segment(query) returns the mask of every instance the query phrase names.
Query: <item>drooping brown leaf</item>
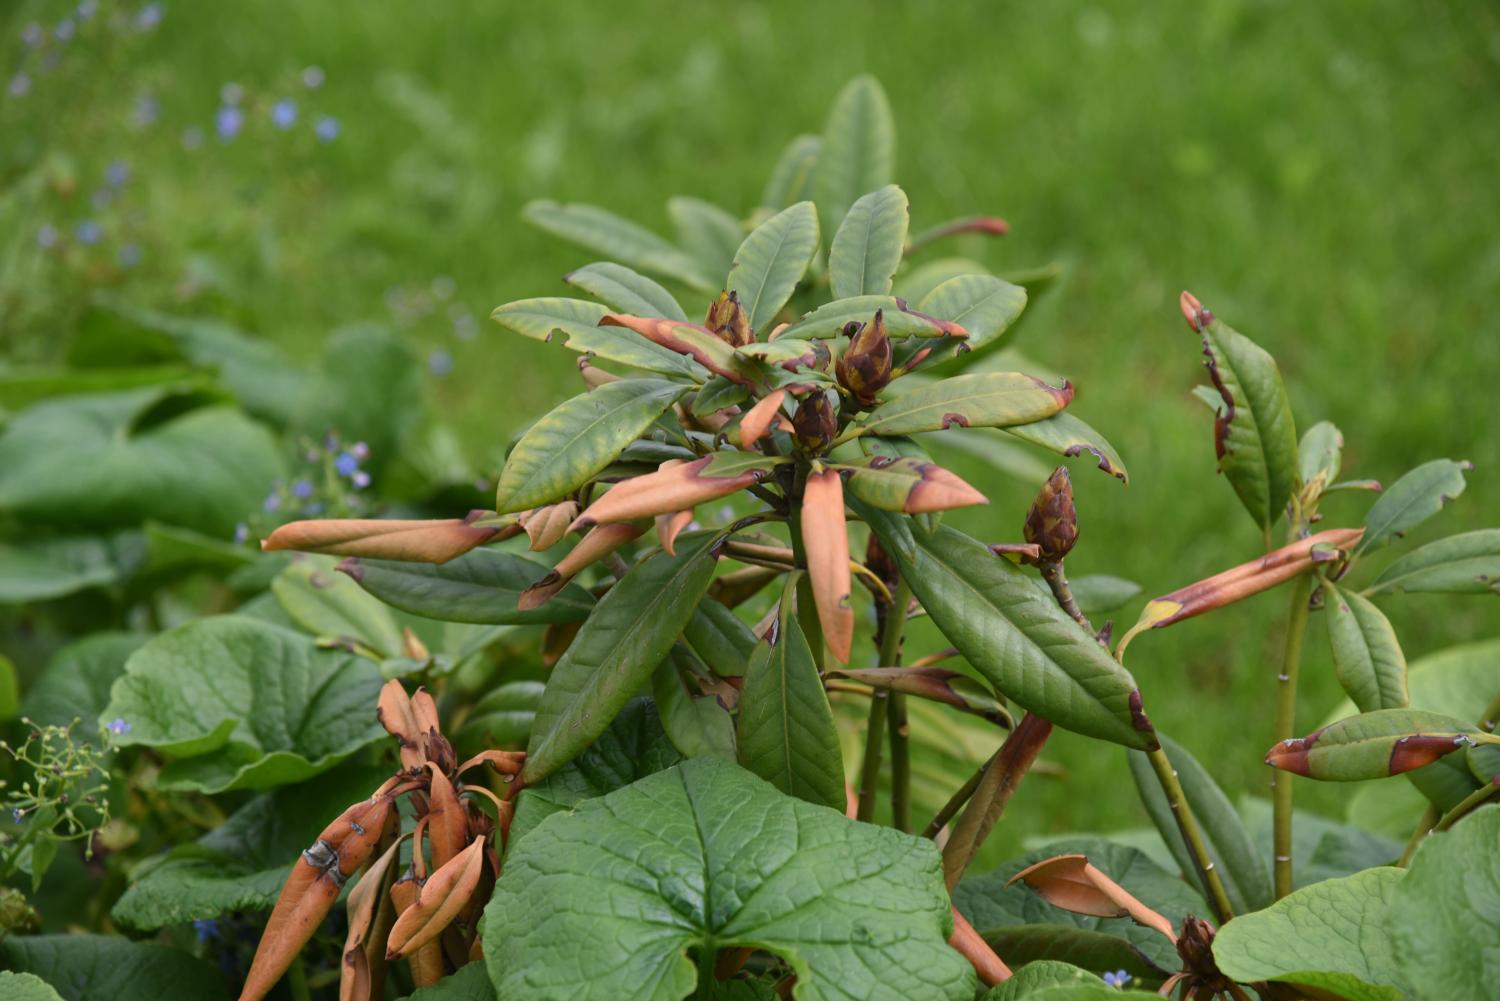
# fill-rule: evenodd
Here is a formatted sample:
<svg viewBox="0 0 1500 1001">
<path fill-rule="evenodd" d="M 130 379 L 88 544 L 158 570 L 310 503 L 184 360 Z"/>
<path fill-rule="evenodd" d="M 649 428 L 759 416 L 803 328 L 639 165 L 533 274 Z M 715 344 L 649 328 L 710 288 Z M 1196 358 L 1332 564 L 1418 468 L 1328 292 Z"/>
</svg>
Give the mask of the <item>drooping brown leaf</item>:
<svg viewBox="0 0 1500 1001">
<path fill-rule="evenodd" d="M 1089 862 L 1087 856 L 1080 854 L 1066 854 L 1039 862 L 1017 873 L 1009 883 L 1021 881 L 1053 905 L 1075 913 L 1103 917 L 1130 917 L 1137 923 L 1156 930 L 1175 943 L 1177 935 L 1168 919 L 1143 903 Z"/>
<path fill-rule="evenodd" d="M 690 357 L 710 371 L 739 384 L 745 384 L 749 381 L 732 366 L 733 347 L 705 326 L 671 319 L 639 317 L 622 314 L 605 314 L 599 321 L 599 326 L 615 326 L 627 328 L 668 349 Z"/>
<path fill-rule="evenodd" d="M 413 951 L 407 958 L 414 986 L 426 987 L 437 983 L 445 973 L 441 944 L 433 940 Z M 398 918 L 411 910 L 418 898 L 422 883 L 416 879 L 414 872 L 409 870 L 391 886 L 390 895 Z"/>
<path fill-rule="evenodd" d="M 411 702 L 399 680 L 393 678 L 385 683 L 380 692 L 377 711 L 377 721 L 398 741 L 400 758 L 404 770 L 413 774 L 419 774 L 425 766 L 426 756 L 422 730 L 416 718 Z"/>
<path fill-rule="evenodd" d="M 460 775 L 479 765 L 486 764 L 503 774 L 514 775 L 519 773 L 525 762 L 525 752 L 494 749 L 486 749 L 476 754 L 459 765 L 457 770 Z"/>
<path fill-rule="evenodd" d="M 339 519 L 295 521 L 279 527 L 260 544 L 264 551 L 293 550 L 334 555 L 435 563 L 444 563 L 500 536 L 503 529 L 474 523 L 491 513 L 473 510 L 467 518 L 426 520 Z"/>
<path fill-rule="evenodd" d="M 628 521 L 613 524 L 601 525 L 591 528 L 573 549 L 559 561 L 549 573 L 522 593 L 517 603 L 518 609 L 524 611 L 538 608 L 558 593 L 581 571 L 645 533 L 645 522 Z"/>
<path fill-rule="evenodd" d="M 371 942 L 383 942 L 394 919 L 394 911 L 389 901 L 388 891 L 399 855 L 402 841 L 398 839 L 366 870 L 348 896 L 346 903 L 349 927 L 343 954 L 343 969 L 340 980 L 340 1001 L 369 1001 L 380 996 L 384 978 L 384 949 L 371 950 Z"/>
<path fill-rule="evenodd" d="M 518 522 L 530 538 L 530 551 L 541 551 L 551 548 L 565 536 L 571 523 L 577 516 L 579 508 L 575 501 L 569 500 L 522 512 Z"/>
<path fill-rule="evenodd" d="M 881 667 L 865 669 L 843 669 L 829 672 L 829 676 L 849 678 L 879 689 L 900 692 L 939 702 L 981 717 L 1007 729 L 1013 724 L 1012 717 L 998 698 L 983 685 L 961 672 L 942 668 L 941 667 Z"/>
<path fill-rule="evenodd" d="M 675 556 L 675 541 L 678 535 L 692 523 L 695 515 L 694 509 L 689 509 L 656 516 L 655 523 L 658 536 L 664 550 L 670 555 Z"/>
<path fill-rule="evenodd" d="M 485 864 L 484 848 L 485 838 L 479 837 L 460 854 L 432 873 L 420 889 L 413 904 L 402 912 L 391 931 L 387 944 L 387 958 L 396 958 L 409 955 L 435 940 L 464 907 L 477 887 Z"/>
<path fill-rule="evenodd" d="M 459 854 L 468 842 L 468 814 L 452 783 L 442 771 L 433 766 L 428 793 L 427 834 L 433 867 L 440 868 Z"/>
<path fill-rule="evenodd" d="M 659 514 L 689 509 L 699 504 L 729 495 L 760 481 L 768 475 L 765 467 L 753 466 L 723 475 L 715 475 L 715 462 L 723 453 L 712 455 L 627 480 L 615 486 L 588 507 L 573 524 L 577 528 L 654 517 Z"/>
<path fill-rule="evenodd" d="M 836 470 L 824 469 L 808 475 L 805 485 L 801 518 L 801 534 L 816 606 L 828 648 L 841 663 L 847 663 L 851 652 L 854 620 L 850 597 L 851 583 L 849 548 L 844 509 L 842 480 Z"/>
<path fill-rule="evenodd" d="M 780 408 L 787 395 L 785 389 L 777 389 L 764 397 L 752 406 L 742 417 L 739 426 L 739 439 L 742 448 L 749 449 L 768 433 L 781 416 Z"/>
</svg>

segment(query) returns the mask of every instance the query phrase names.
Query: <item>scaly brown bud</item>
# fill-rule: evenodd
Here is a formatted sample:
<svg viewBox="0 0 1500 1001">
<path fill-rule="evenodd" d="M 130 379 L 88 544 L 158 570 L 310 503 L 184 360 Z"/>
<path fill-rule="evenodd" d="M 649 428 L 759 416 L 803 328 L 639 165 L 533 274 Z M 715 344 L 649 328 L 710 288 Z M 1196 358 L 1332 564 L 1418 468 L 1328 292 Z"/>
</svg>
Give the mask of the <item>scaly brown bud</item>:
<svg viewBox="0 0 1500 1001">
<path fill-rule="evenodd" d="M 893 366 L 893 348 L 885 327 L 882 311 L 877 311 L 872 321 L 861 326 L 851 336 L 850 344 L 836 362 L 836 373 L 839 383 L 852 394 L 861 405 L 870 406 L 875 403 L 877 394 L 891 381 Z"/>
<path fill-rule="evenodd" d="M 809 452 L 820 453 L 830 444 L 837 432 L 837 414 L 826 392 L 816 391 L 803 398 L 793 418 L 793 437 L 798 446 Z"/>
<path fill-rule="evenodd" d="M 1078 537 L 1077 521 L 1069 473 L 1066 467 L 1057 467 L 1037 495 L 1026 517 L 1023 533 L 1027 542 L 1039 546 L 1041 560 L 1052 561 L 1063 559 L 1073 547 Z"/>
<path fill-rule="evenodd" d="M 710 305 L 704 325 L 732 346 L 739 347 L 754 343 L 755 337 L 745 313 L 739 302 L 736 291 L 731 290 L 720 294 L 718 298 Z"/>
</svg>

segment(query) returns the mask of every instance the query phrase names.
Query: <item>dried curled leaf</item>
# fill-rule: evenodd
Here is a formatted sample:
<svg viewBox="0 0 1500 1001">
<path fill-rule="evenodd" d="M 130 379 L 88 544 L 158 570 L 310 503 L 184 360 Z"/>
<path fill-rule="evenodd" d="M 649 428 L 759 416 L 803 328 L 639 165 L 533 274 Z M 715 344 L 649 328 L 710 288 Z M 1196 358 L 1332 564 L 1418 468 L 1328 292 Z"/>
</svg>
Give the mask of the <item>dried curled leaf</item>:
<svg viewBox="0 0 1500 1001">
<path fill-rule="evenodd" d="M 542 551 L 550 548 L 563 538 L 579 510 L 576 502 L 570 500 L 528 510 L 520 515 L 519 523 L 526 532 L 530 540 L 531 551 Z"/>
<path fill-rule="evenodd" d="M 816 606 L 828 648 L 841 663 L 848 663 L 851 651 L 855 617 L 850 602 L 851 583 L 849 548 L 844 508 L 842 479 L 835 469 L 824 469 L 808 475 L 805 487 L 801 519 L 801 534 Z"/>
<path fill-rule="evenodd" d="M 295 521 L 279 527 L 260 543 L 264 551 L 294 550 L 335 555 L 436 563 L 444 563 L 494 539 L 505 530 L 498 526 L 475 524 L 490 513 L 474 510 L 464 519 L 408 520 L 394 519 L 336 519 Z"/>
<path fill-rule="evenodd" d="M 752 453 L 721 452 L 628 480 L 614 487 L 588 507 L 573 524 L 574 529 L 642 518 L 653 518 L 659 514 L 684 510 L 705 502 L 729 495 L 764 479 L 778 461 Z"/>
<path fill-rule="evenodd" d="M 1168 919 L 1142 902 L 1092 864 L 1085 854 L 1067 854 L 1044 860 L 1022 870 L 1011 879 L 1010 883 L 1021 881 L 1053 905 L 1075 913 L 1107 918 L 1128 916 L 1139 924 L 1154 929 L 1175 943 L 1177 935 Z"/>
<path fill-rule="evenodd" d="M 432 873 L 420 889 L 413 903 L 403 911 L 392 929 L 387 942 L 387 958 L 392 959 L 409 955 L 436 939 L 466 905 L 479 882 L 485 863 L 484 847 L 485 838 L 478 837 L 460 854 Z"/>
</svg>

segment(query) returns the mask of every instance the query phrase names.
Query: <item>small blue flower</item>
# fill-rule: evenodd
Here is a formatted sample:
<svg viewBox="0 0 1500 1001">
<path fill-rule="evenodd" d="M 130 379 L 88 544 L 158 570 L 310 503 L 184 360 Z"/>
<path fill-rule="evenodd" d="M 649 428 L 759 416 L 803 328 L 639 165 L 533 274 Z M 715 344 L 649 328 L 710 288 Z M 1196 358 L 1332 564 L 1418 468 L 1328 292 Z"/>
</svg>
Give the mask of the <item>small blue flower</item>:
<svg viewBox="0 0 1500 1001">
<path fill-rule="evenodd" d="M 155 122 L 159 116 L 160 107 L 159 102 L 153 95 L 143 94 L 137 98 L 135 109 L 135 120 L 138 125 L 149 125 Z"/>
<path fill-rule="evenodd" d="M 340 135 L 340 125 L 337 119 L 327 115 L 319 117 L 315 125 L 315 132 L 319 140 L 325 142 L 332 142 Z"/>
<path fill-rule="evenodd" d="M 141 246 L 134 242 L 127 242 L 120 247 L 117 257 L 119 263 L 122 267 L 131 268 L 139 264 L 143 255 Z"/>
<path fill-rule="evenodd" d="M 122 718 L 116 718 L 107 724 L 106 728 L 110 733 L 118 736 L 128 733 L 132 730 L 132 725 Z"/>
<path fill-rule="evenodd" d="M 229 141 L 236 137 L 241 130 L 244 122 L 244 112 L 237 107 L 226 105 L 218 109 L 215 120 L 215 129 L 222 140 Z"/>
<path fill-rule="evenodd" d="M 97 0 L 82 0 L 76 7 L 75 14 L 78 19 L 84 21 L 90 20 L 97 10 Z"/>
<path fill-rule="evenodd" d="M 337 456 L 334 463 L 334 467 L 339 476 L 352 477 L 358 470 L 359 461 L 350 451 L 344 451 Z"/>
<path fill-rule="evenodd" d="M 1119 970 L 1102 974 L 1102 978 L 1107 985 L 1119 989 L 1124 989 L 1133 978 L 1124 970 Z"/>
<path fill-rule="evenodd" d="M 161 22 L 164 16 L 164 8 L 162 4 L 153 2 L 148 4 L 139 11 L 135 20 L 137 29 L 142 32 L 147 32 L 156 28 Z"/>
<path fill-rule="evenodd" d="M 49 223 L 39 226 L 36 238 L 38 246 L 43 249 L 50 249 L 56 246 L 60 236 L 59 232 L 56 227 Z"/>
<path fill-rule="evenodd" d="M 130 174 L 130 168 L 127 162 L 118 159 L 112 161 L 107 165 L 105 174 L 107 183 L 112 187 L 117 188 L 122 186 L 128 181 Z"/>
<path fill-rule="evenodd" d="M 28 48 L 35 49 L 42 45 L 46 37 L 45 31 L 39 23 L 31 22 L 22 30 L 21 37 L 24 43 Z"/>
<path fill-rule="evenodd" d="M 219 935 L 219 931 L 217 923 L 214 919 L 199 919 L 192 922 L 194 928 L 199 942 L 206 942 Z"/>
<path fill-rule="evenodd" d="M 320 66 L 312 65 L 307 67 L 302 71 L 301 78 L 303 85 L 309 89 L 316 89 L 321 86 L 325 78 L 324 72 Z"/>
<path fill-rule="evenodd" d="M 19 97 L 23 96 L 29 92 L 31 88 L 31 78 L 26 72 L 18 72 L 11 80 L 8 87 L 8 92 L 11 97 Z"/>
<path fill-rule="evenodd" d="M 305 499 L 311 496 L 314 490 L 313 485 L 310 481 L 304 478 L 299 478 L 293 482 L 291 489 L 293 496 L 299 499 Z"/>
<path fill-rule="evenodd" d="M 365 461 L 370 456 L 370 449 L 366 442 L 360 441 L 353 444 L 349 449 L 350 453 L 359 461 Z"/>
<path fill-rule="evenodd" d="M 279 509 L 281 505 L 281 498 L 278 492 L 273 492 L 267 495 L 262 504 L 263 511 L 270 513 Z"/>
<path fill-rule="evenodd" d="M 78 223 L 75 228 L 75 236 L 80 243 L 90 245 L 97 243 L 102 238 L 102 228 L 98 222 L 90 219 L 86 219 Z"/>
<path fill-rule="evenodd" d="M 249 530 L 246 523 L 240 522 L 235 527 L 233 538 L 236 544 L 242 544 L 247 541 L 249 534 Z"/>
<path fill-rule="evenodd" d="M 307 505 L 303 508 L 303 513 L 310 516 L 314 516 L 322 514 L 324 510 L 324 505 L 320 502 L 315 502 Z"/>
<path fill-rule="evenodd" d="M 280 129 L 285 130 L 291 128 L 296 122 L 298 113 L 295 102 L 289 99 L 283 99 L 276 102 L 272 109 L 271 115 L 273 123 Z"/>
<path fill-rule="evenodd" d="M 357 470 L 351 478 L 352 485 L 357 489 L 365 489 L 371 484 L 371 476 L 366 472 Z"/>
<path fill-rule="evenodd" d="M 14 823 L 19 825 L 23 821 L 24 815 L 24 811 L 19 808 L 12 808 L 11 815 Z"/>
<path fill-rule="evenodd" d="M 65 43 L 74 37 L 76 25 L 71 18 L 66 18 L 59 23 L 54 30 L 54 36 L 57 41 Z"/>
<path fill-rule="evenodd" d="M 450 374 L 453 368 L 454 361 L 451 353 L 442 348 L 435 348 L 429 353 L 428 364 L 430 373 L 435 377 L 442 378 Z"/>
</svg>

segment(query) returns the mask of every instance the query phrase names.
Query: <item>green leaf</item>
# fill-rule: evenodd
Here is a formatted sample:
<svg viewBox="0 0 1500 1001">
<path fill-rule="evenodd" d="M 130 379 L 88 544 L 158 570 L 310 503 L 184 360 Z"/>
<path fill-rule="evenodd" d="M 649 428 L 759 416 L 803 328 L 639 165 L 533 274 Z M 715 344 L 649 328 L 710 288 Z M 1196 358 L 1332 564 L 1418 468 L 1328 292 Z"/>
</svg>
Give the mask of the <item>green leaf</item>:
<svg viewBox="0 0 1500 1001">
<path fill-rule="evenodd" d="M 894 274 L 902 260 L 909 221 L 908 197 L 899 186 L 891 184 L 860 196 L 849 209 L 833 238 L 829 258 L 829 274 L 835 299 L 867 294 L 885 295 L 890 293 Z"/>
<path fill-rule="evenodd" d="M 813 182 L 814 197 L 824 233 L 833 235 L 856 199 L 891 182 L 895 164 L 895 125 L 885 93 L 874 76 L 862 75 L 851 80 L 837 96 L 826 121 Z"/>
<path fill-rule="evenodd" d="M 1384 592 L 1415 593 L 1500 594 L 1500 529 L 1485 529 L 1447 537 L 1417 548 L 1386 567 L 1365 593 L 1372 594 Z"/>
<path fill-rule="evenodd" d="M 585 619 L 596 604 L 590 593 L 572 582 L 540 607 L 526 612 L 516 608 L 521 593 L 550 573 L 547 566 L 526 558 L 500 550 L 479 548 L 440 565 L 352 557 L 338 566 L 373 596 L 404 612 L 446 621 L 479 624 L 519 624 L 572 622 Z"/>
<path fill-rule="evenodd" d="M 1103 984 L 1099 977 L 1070 963 L 1051 960 L 1033 960 L 1018 967 L 1011 978 L 993 988 L 981 997 L 980 1001 L 1017 1001 L 1031 996 L 1033 992 L 1044 988 L 1077 985 Z M 1078 933 L 1079 929 L 1069 929 L 1074 933 Z M 1106 967 L 1112 970 L 1116 967 Z"/>
<path fill-rule="evenodd" d="M 1133 581 L 1111 575 L 1084 575 L 1070 579 L 1070 588 L 1081 611 L 1088 615 L 1108 613 L 1117 610 L 1141 592 L 1141 586 Z"/>
<path fill-rule="evenodd" d="M 403 649 L 403 632 L 386 605 L 364 591 L 349 577 L 334 570 L 337 559 L 302 554 L 291 563 L 272 581 L 271 589 L 287 614 L 300 626 L 317 638 L 335 640 L 346 646 L 352 642 L 366 647 L 380 659 L 398 657 Z"/>
<path fill-rule="evenodd" d="M 986 274 L 966 274 L 949 279 L 928 292 L 917 304 L 917 310 L 957 324 L 965 328 L 969 335 L 963 345 L 973 352 L 996 343 L 1023 311 L 1028 303 L 1025 288 Z"/>
<path fill-rule="evenodd" d="M 1473 468 L 1469 462 L 1439 459 L 1427 462 L 1411 470 L 1383 492 L 1371 507 L 1365 518 L 1366 533 L 1355 551 L 1356 556 L 1379 549 L 1394 539 L 1404 537 L 1406 533 L 1440 511 L 1445 504 L 1463 493 L 1465 486 L 1464 473 Z"/>
<path fill-rule="evenodd" d="M 680 245 L 697 260 L 702 271 L 708 275 L 727 274 L 733 262 L 734 255 L 745 235 L 744 228 L 739 219 L 713 204 L 696 198 L 679 196 L 668 199 L 667 208 Z"/>
<path fill-rule="evenodd" d="M 533 339 L 547 341 L 558 331 L 565 336 L 564 346 L 576 352 L 590 354 L 631 367 L 674 377 L 700 380 L 706 375 L 702 367 L 680 354 L 658 345 L 625 328 L 598 326 L 599 321 L 609 310 L 601 304 L 577 299 L 544 297 L 516 301 L 497 307 L 490 317 L 502 327 Z"/>
<path fill-rule="evenodd" d="M 682 638 L 691 651 L 713 672 L 722 677 L 736 677 L 745 675 L 751 655 L 758 644 L 755 635 L 733 610 L 711 599 L 701 601 L 684 628 Z"/>
<path fill-rule="evenodd" d="M 983 544 L 945 525 L 930 535 L 911 520 L 852 502 L 900 565 L 901 572 L 937 627 L 987 681 L 1006 697 L 1062 727 L 1141 750 L 1152 745 L 1153 733 L 1140 727 L 1130 704 L 1138 689 L 1133 677 L 1051 599 L 1039 591 L 1022 571 L 996 556 Z"/>
<path fill-rule="evenodd" d="M 131 875 L 132 883 L 115 905 L 110 915 L 116 923 L 136 931 L 149 931 L 238 911 L 263 911 L 272 908 L 296 859 L 348 804 L 368 797 L 389 773 L 386 769 L 345 766 L 320 777 L 318 781 L 291 786 L 250 800 L 230 815 L 224 823 L 192 842 L 148 858 Z"/>
<path fill-rule="evenodd" d="M 245 513 L 257 508 L 283 470 L 280 449 L 269 430 L 230 407 L 212 406 L 180 411 L 202 400 L 151 388 L 120 393 L 61 398 L 36 405 L 11 419 L 0 436 L 0 512 L 41 524 L 99 528 L 132 525 L 152 519 L 228 539 Z"/>
<path fill-rule="evenodd" d="M 1290 499 L 1298 477 L 1298 447 L 1293 416 L 1277 365 L 1269 353 L 1215 317 L 1202 330 L 1202 343 L 1209 370 L 1220 396 L 1214 436 L 1220 467 L 1252 519 L 1266 531 L 1277 522 Z"/>
<path fill-rule="evenodd" d="M 529 744 L 522 780 L 528 783 L 539 780 L 571 760 L 598 736 L 665 657 L 686 624 L 714 574 L 716 534 L 706 533 L 678 541 L 676 557 L 659 550 L 640 563 L 607 593 L 584 624 L 567 651 L 551 671 Z"/>
<path fill-rule="evenodd" d="M 1351 1001 L 1396 1001 L 1406 996 L 1404 980 L 1392 961 L 1392 938 L 1387 926 L 1398 923 L 1392 907 L 1404 872 L 1393 867 L 1379 867 L 1340 879 L 1329 880 L 1300 889 L 1260 912 L 1239 916 L 1220 929 L 1213 943 L 1213 953 L 1220 970 L 1238 982 L 1273 981 L 1322 990 Z"/>
<path fill-rule="evenodd" d="M 0 653 L 0 721 L 8 721 L 18 715 L 21 699 L 19 681 L 14 663 L 7 657 Z"/>
<path fill-rule="evenodd" d="M 714 280 L 704 272 L 696 260 L 650 230 L 604 209 L 584 204 L 560 204 L 550 200 L 537 200 L 529 203 L 522 209 L 522 218 L 536 227 L 570 242 L 601 253 L 630 267 L 671 278 L 701 291 L 713 291 Z"/>
<path fill-rule="evenodd" d="M 776 336 L 778 342 L 784 339 L 825 339 L 838 337 L 849 322 L 869 323 L 877 311 L 882 311 L 888 336 L 894 338 L 913 337 L 937 337 L 945 334 L 947 328 L 934 318 L 909 309 L 904 300 L 888 295 L 862 295 L 829 302 L 804 315 Z"/>
<path fill-rule="evenodd" d="M 1066 410 L 1042 420 L 1004 428 L 1004 433 L 1055 452 L 1065 457 L 1074 457 L 1088 451 L 1096 459 L 1098 468 L 1129 484 L 1128 473 L 1118 453 L 1108 441 L 1092 427 Z"/>
<path fill-rule="evenodd" d="M 1500 856 L 1494 849 L 1500 841 L 1500 807 L 1490 805 L 1479 810 L 1446 832 L 1427 837 L 1411 862 L 1407 876 L 1396 885 L 1391 904 L 1390 934 L 1397 968 L 1422 1001 L 1491 997 L 1500 978 L 1500 956 L 1494 946 L 1500 939 Z"/>
<path fill-rule="evenodd" d="M 1384 709 L 1353 716 L 1328 725 L 1311 736 L 1275 746 L 1267 761 L 1315 779 L 1331 781 L 1354 781 L 1379 778 L 1403 772 L 1474 743 L 1475 726 L 1450 717 L 1428 711 L 1405 709 Z"/>
<path fill-rule="evenodd" d="M 13 1001 L 63 1001 L 60 995 L 44 981 L 30 973 L 15 973 L 7 971 L 0 971 L 0 996 Z"/>
<path fill-rule="evenodd" d="M 924 839 L 848 820 L 840 812 L 786 797 L 745 771 L 716 757 L 694 759 L 549 819 L 513 847 L 483 918 L 483 937 L 507 947 L 485 951 L 497 995 L 516 1001 L 676 1001 L 691 992 L 698 976 L 689 949 L 765 948 L 788 962 L 796 976 L 798 1001 L 929 999 L 933 1001 L 971 1001 L 977 983 L 970 965 L 945 943 L 952 925 L 936 847 Z"/>
<path fill-rule="evenodd" d="M 571 809 L 583 801 L 599 797 L 677 764 L 683 757 L 666 736 L 657 706 L 649 699 L 640 698 L 629 701 L 602 735 L 573 760 L 544 779 L 523 789 L 517 798 L 516 812 L 510 831 L 510 844 L 537 827 L 544 819 L 554 813 Z"/>
<path fill-rule="evenodd" d="M 1356 593 L 1338 590 L 1330 581 L 1323 581 L 1321 586 L 1325 594 L 1328 630 L 1335 673 L 1340 683 L 1361 712 L 1405 707 L 1408 703 L 1406 660 L 1393 629 L 1383 613 L 1367 599 Z"/>
<path fill-rule="evenodd" d="M 1324 421 L 1315 424 L 1305 432 L 1298 446 L 1300 478 L 1305 485 L 1319 479 L 1325 488 L 1337 481 L 1342 462 L 1343 437 L 1338 428 L 1330 422 Z"/>
<path fill-rule="evenodd" d="M 76 718 L 83 723 L 75 733 L 76 740 L 91 741 L 94 724 L 109 703 L 112 684 L 124 673 L 126 660 L 151 637 L 143 633 L 99 632 L 68 644 L 55 654 L 41 675 L 27 692 L 22 705 L 22 712 L 36 724 L 66 726 Z"/>
<path fill-rule="evenodd" d="M 319 439 L 330 429 L 336 429 L 345 442 L 365 441 L 370 453 L 365 465 L 379 482 L 385 479 L 382 473 L 397 466 L 404 448 L 414 447 L 425 415 L 424 364 L 404 338 L 389 330 L 374 326 L 357 326 L 334 333 L 324 347 L 318 378 L 305 382 L 292 428 L 311 439 Z"/>
<path fill-rule="evenodd" d="M 1080 984 L 1074 985 L 1047 987 L 1025 995 L 1026 1001 L 1159 1001 L 1159 996 L 1151 992 L 1132 990 L 1121 990 L 1105 985 Z"/>
<path fill-rule="evenodd" d="M 844 775 L 839 736 L 811 648 L 796 615 L 796 585 L 800 575 L 789 574 L 780 601 L 776 630 L 755 649 L 742 685 L 737 734 L 740 764 L 787 794 L 815 803 L 842 810 L 845 804 Z"/>
<path fill-rule="evenodd" d="M 818 245 L 818 216 L 812 203 L 803 201 L 794 204 L 760 225 L 747 236 L 736 252 L 725 286 L 736 293 L 754 331 L 761 333 L 769 331 L 776 317 L 802 279 Z"/>
<path fill-rule="evenodd" d="M 927 384 L 885 402 L 860 417 L 850 430 L 860 434 L 902 435 L 941 430 L 955 425 L 963 427 L 1007 427 L 1045 419 L 1061 411 L 1073 397 L 1068 384 L 1055 388 L 1031 376 L 1013 372 L 988 372 L 962 375 Z"/>
<path fill-rule="evenodd" d="M 869 504 L 887 511 L 932 510 L 984 502 L 983 497 L 951 473 L 925 458 L 909 457 L 894 459 L 884 456 L 870 456 L 855 461 L 833 464 L 833 468 L 846 475 L 846 487 L 852 495 Z M 928 501 L 938 501 L 941 506 L 926 506 Z"/>
<path fill-rule="evenodd" d="M 508 456 L 497 489 L 496 511 L 502 513 L 520 511 L 561 500 L 607 468 L 630 443 L 647 431 L 666 410 L 687 391 L 682 384 L 657 379 L 624 379 L 606 384 L 568 400 L 531 425 Z"/>
<path fill-rule="evenodd" d="M 1207 770 L 1186 749 L 1164 735 L 1157 735 L 1177 775 L 1225 888 L 1237 914 L 1268 906 L 1274 898 L 1269 869 L 1236 810 Z M 1153 769 L 1143 752 L 1130 752 L 1129 765 L 1138 792 L 1156 828 L 1184 875 L 1196 874 L 1196 867 Z"/>
<path fill-rule="evenodd" d="M 22 538 L 0 543 L 0 605 L 39 602 L 65 597 L 87 589 L 108 586 L 127 578 L 141 562 L 140 536 L 132 532 L 123 532 L 111 536 L 95 535 L 62 537 Z"/>
<path fill-rule="evenodd" d="M 117 680 L 100 721 L 123 719 L 131 728 L 114 739 L 119 746 L 150 746 L 175 759 L 162 768 L 158 781 L 160 788 L 214 793 L 235 789 L 261 789 L 297 782 L 326 771 L 361 748 L 386 736 L 374 716 L 382 679 L 375 663 L 350 654 L 319 649 L 313 639 L 278 627 L 238 616 L 214 616 L 165 632 L 130 656 L 125 675 Z"/>
<path fill-rule="evenodd" d="M 618 312 L 650 317 L 664 317 L 686 322 L 686 315 L 672 294 L 655 281 L 625 266 L 609 262 L 597 262 L 585 266 L 566 275 L 564 281 L 585 291 Z"/>
<path fill-rule="evenodd" d="M 456 972 L 443 978 L 433 985 L 417 990 L 407 997 L 406 1001 L 496 1001 L 496 996 L 483 962 L 470 962 Z"/>
<path fill-rule="evenodd" d="M 159 1001 L 170 998 L 189 998 L 213 1001 L 229 997 L 228 986 L 215 966 L 186 952 L 155 943 L 138 943 L 117 937 L 87 934 L 23 936 L 12 935 L 0 943 L 0 963 L 16 973 L 31 973 L 51 986 L 66 1001 Z"/>
<path fill-rule="evenodd" d="M 713 754 L 731 761 L 735 760 L 735 724 L 729 712 L 712 695 L 694 695 L 678 666 L 679 662 L 690 663 L 694 658 L 678 649 L 658 666 L 652 677 L 652 692 L 666 732 L 673 745 L 687 758 Z"/>
<path fill-rule="evenodd" d="M 1027 937 L 1032 959 L 1060 959 L 1075 963 L 1085 956 L 1106 957 L 1115 965 L 1100 965 L 1100 969 L 1124 968 L 1135 976 L 1159 978 L 1180 968 L 1175 946 L 1157 931 L 1140 926 L 1128 918 L 1104 918 L 1078 914 L 1053 906 L 1024 883 L 1008 884 L 1011 878 L 1026 867 L 1060 854 L 1084 854 L 1099 869 L 1180 929 L 1186 914 L 1205 914 L 1206 904 L 1186 883 L 1157 865 L 1138 849 L 1091 837 L 1059 840 L 1004 863 L 992 873 L 966 877 L 954 888 L 953 903 L 988 942 L 1003 936 L 1016 943 Z M 1039 925 L 1090 932 L 1116 940 L 1114 947 L 1100 940 L 1024 931 Z"/>
<path fill-rule="evenodd" d="M 724 408 L 741 403 L 748 399 L 749 392 L 746 386 L 719 375 L 715 375 L 708 380 L 696 395 L 691 408 L 693 415 L 700 418 L 704 418 Z"/>
<path fill-rule="evenodd" d="M 813 179 L 822 144 L 821 137 L 814 135 L 798 135 L 786 146 L 775 165 L 760 199 L 760 206 L 772 213 L 811 197 Z"/>
</svg>

